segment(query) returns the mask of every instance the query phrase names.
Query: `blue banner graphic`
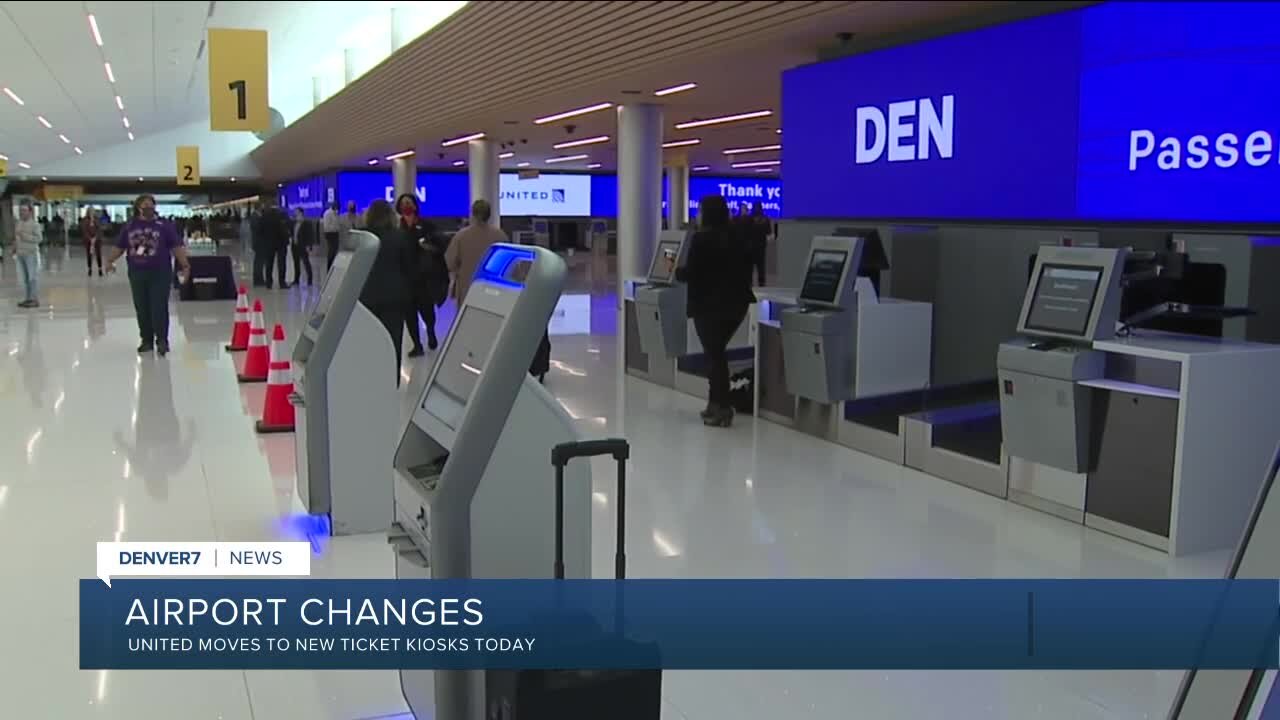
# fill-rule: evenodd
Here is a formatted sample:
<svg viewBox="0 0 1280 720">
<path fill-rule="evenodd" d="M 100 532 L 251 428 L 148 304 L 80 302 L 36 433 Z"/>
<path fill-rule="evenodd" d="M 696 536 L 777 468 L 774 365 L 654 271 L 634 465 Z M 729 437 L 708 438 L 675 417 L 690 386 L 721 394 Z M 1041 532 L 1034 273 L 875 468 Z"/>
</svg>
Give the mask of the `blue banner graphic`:
<svg viewBox="0 0 1280 720">
<path fill-rule="evenodd" d="M 786 217 L 828 218 L 1049 220 L 1244 223 L 1280 223 L 1280 204 L 1273 201 L 1280 179 L 1280 94 L 1267 90 L 1280 72 L 1280 50 L 1272 30 L 1280 24 L 1280 3 L 1107 3 L 797 68 L 783 75 L 784 162 L 791 189 Z"/>
<path fill-rule="evenodd" d="M 652 668 L 693 669 L 1094 669 L 1277 668 L 1280 584 L 1273 580 L 899 580 L 663 580 L 591 581 L 117 580 L 110 589 L 96 579 L 80 584 L 80 661 L 82 669 Z"/>
</svg>

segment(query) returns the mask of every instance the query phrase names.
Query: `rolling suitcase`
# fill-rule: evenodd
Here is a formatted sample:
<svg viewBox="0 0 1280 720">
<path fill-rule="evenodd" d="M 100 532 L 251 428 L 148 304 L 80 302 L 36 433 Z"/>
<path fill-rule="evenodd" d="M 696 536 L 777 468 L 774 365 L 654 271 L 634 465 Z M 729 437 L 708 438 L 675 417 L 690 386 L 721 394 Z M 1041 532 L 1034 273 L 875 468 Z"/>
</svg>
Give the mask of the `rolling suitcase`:
<svg viewBox="0 0 1280 720">
<path fill-rule="evenodd" d="M 648 670 L 492 670 L 486 672 L 486 720 L 659 720 L 661 712 L 661 669 Z M 616 579 L 625 578 L 624 532 L 625 528 L 625 463 L 629 456 L 629 443 L 623 439 L 603 439 L 559 444 L 551 452 L 556 475 L 555 579 L 564 579 L 563 542 L 563 503 L 564 467 L 573 459 L 612 454 L 618 467 L 617 504 L 617 542 L 615 556 Z M 617 628 L 621 631 L 621 608 L 619 608 Z"/>
</svg>

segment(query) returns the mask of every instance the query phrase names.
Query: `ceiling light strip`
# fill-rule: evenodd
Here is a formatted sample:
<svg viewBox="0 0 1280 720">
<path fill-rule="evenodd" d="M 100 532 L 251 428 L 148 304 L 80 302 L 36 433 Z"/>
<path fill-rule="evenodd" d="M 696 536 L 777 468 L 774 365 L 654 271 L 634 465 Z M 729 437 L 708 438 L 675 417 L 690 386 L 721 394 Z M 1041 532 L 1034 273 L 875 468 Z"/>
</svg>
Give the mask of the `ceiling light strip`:
<svg viewBox="0 0 1280 720">
<path fill-rule="evenodd" d="M 691 171 L 697 172 L 700 171 L 707 171 L 711 169 L 711 167 L 707 165 L 700 165 L 691 167 Z"/>
<path fill-rule="evenodd" d="M 485 138 L 486 134 L 482 132 L 472 134 L 443 141 L 441 144 L 442 147 L 448 147 L 468 142 Z"/>
<path fill-rule="evenodd" d="M 104 68 L 108 79 L 110 83 L 115 84 L 115 78 L 110 62 L 104 61 Z"/>
<path fill-rule="evenodd" d="M 25 162 L 19 162 L 18 164 L 20 168 L 26 169 L 30 169 L 31 165 Z"/>
<path fill-rule="evenodd" d="M 605 102 L 552 115 L 535 119 L 534 123 L 540 125 L 555 122 L 560 120 L 607 109 L 613 107 L 613 103 Z"/>
<path fill-rule="evenodd" d="M 735 155 L 761 152 L 778 151 L 783 148 L 779 143 L 772 145 L 767 145 L 751 147 L 737 148 L 731 148 L 723 151 L 723 155 Z"/>
<path fill-rule="evenodd" d="M 460 167 L 466 164 L 464 160 L 457 160 L 451 164 L 455 167 Z"/>
<path fill-rule="evenodd" d="M 674 94 L 694 89 L 699 86 L 695 83 L 690 82 L 654 91 L 654 95 L 660 97 Z"/>
<path fill-rule="evenodd" d="M 15 102 L 20 106 L 24 106 L 25 102 L 18 96 L 8 87 L 4 87 L 3 92 L 11 98 Z"/>
<path fill-rule="evenodd" d="M 63 134 L 59 134 L 59 139 L 65 144 L 71 144 L 71 141 Z"/>
<path fill-rule="evenodd" d="M 750 112 L 705 119 L 694 120 L 676 124 L 675 129 L 687 129 L 753 119 L 771 116 L 774 112 L 771 110 L 761 110 Z"/>
<path fill-rule="evenodd" d="M 500 159 L 508 159 L 514 157 L 515 153 L 513 152 L 505 152 L 499 154 L 498 157 Z"/>
<path fill-rule="evenodd" d="M 602 167 L 602 163 L 591 163 L 586 166 L 588 170 L 589 169 L 597 169 Z"/>
<path fill-rule="evenodd" d="M 590 156 L 586 154 L 579 154 L 577 155 L 561 156 L 548 158 L 544 161 L 548 164 L 551 164 L 589 159 Z"/>
<path fill-rule="evenodd" d="M 690 146 L 701 144 L 701 139 L 687 139 L 689 140 L 670 141 L 662 144 L 662 148 L 670 148 Z"/>
<path fill-rule="evenodd" d="M 385 156 L 384 159 L 389 161 L 409 157 L 416 155 L 416 150 L 411 149 Z"/>
<path fill-rule="evenodd" d="M 554 149 L 562 149 L 600 143 L 608 142 L 611 138 L 607 135 L 593 137 L 563 142 L 552 145 Z"/>
<path fill-rule="evenodd" d="M 781 160 L 769 160 L 767 161 L 755 161 L 749 162 L 733 163 L 732 167 L 736 169 L 762 167 L 769 167 L 781 165 Z"/>
<path fill-rule="evenodd" d="M 88 14 L 88 20 L 95 43 L 99 47 L 103 47 L 103 42 L 95 16 L 92 14 Z"/>
<path fill-rule="evenodd" d="M 41 115 L 38 115 L 36 119 L 47 129 L 52 129 L 51 123 L 45 118 Z"/>
</svg>

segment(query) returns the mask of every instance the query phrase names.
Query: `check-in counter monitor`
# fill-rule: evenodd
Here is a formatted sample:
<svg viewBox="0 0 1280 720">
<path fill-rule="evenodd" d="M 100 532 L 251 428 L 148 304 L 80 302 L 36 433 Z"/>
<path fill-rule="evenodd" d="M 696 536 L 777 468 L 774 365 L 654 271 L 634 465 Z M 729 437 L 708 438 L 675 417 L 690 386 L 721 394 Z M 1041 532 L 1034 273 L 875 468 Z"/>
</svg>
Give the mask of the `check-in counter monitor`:
<svg viewBox="0 0 1280 720">
<path fill-rule="evenodd" d="M 391 465 L 398 410 L 396 399 L 396 364 L 393 346 L 383 324 L 358 301 L 378 252 L 378 237 L 363 231 L 353 231 L 350 243 L 337 254 L 317 302 L 309 314 L 293 350 L 296 417 L 296 451 L 298 493 L 309 513 L 329 516 L 335 535 L 387 530 L 392 520 Z"/>
<path fill-rule="evenodd" d="M 533 244 L 546 248 L 551 248 L 550 224 L 546 219 L 536 218 L 532 221 Z"/>
<path fill-rule="evenodd" d="M 1105 355 L 1093 349 L 1093 342 L 1114 337 L 1121 299 L 1121 284 L 1126 250 L 1079 247 L 1045 247 L 1039 251 L 1019 317 L 1018 332 L 1023 337 L 1001 344 L 998 353 L 998 374 L 1000 386 L 1003 441 L 1009 455 L 1074 473 L 1087 472 L 1090 455 L 1090 389 L 1078 383 L 1104 376 Z"/>
<path fill-rule="evenodd" d="M 636 321 L 642 351 L 651 357 L 672 358 L 684 355 L 688 352 L 687 286 L 675 278 L 677 268 L 683 265 L 690 233 L 684 230 L 669 230 L 661 232 L 645 283 L 635 289 Z"/>
<path fill-rule="evenodd" d="M 856 300 L 853 279 L 860 262 L 864 238 L 859 236 L 815 237 L 812 242 L 805 274 L 798 297 L 798 306 L 781 312 L 781 330 L 785 376 L 788 390 L 799 397 L 830 404 L 852 399 L 854 392 L 857 317 L 854 307 Z"/>
<path fill-rule="evenodd" d="M 395 513 L 400 577 L 465 578 L 547 578 L 552 574 L 555 544 L 555 490 L 549 452 L 557 444 L 579 440 L 579 433 L 565 409 L 527 371 L 562 292 L 566 270 L 565 261 L 545 248 L 502 244 L 493 246 L 484 259 L 402 434 L 395 455 Z M 402 688 L 415 717 L 467 717 L 467 698 L 474 698 L 476 676 L 458 672 L 402 670 Z M 591 472 L 589 463 L 574 463 L 565 469 L 565 577 L 590 577 Z M 403 560 L 409 556 L 428 559 L 426 569 Z"/>
</svg>

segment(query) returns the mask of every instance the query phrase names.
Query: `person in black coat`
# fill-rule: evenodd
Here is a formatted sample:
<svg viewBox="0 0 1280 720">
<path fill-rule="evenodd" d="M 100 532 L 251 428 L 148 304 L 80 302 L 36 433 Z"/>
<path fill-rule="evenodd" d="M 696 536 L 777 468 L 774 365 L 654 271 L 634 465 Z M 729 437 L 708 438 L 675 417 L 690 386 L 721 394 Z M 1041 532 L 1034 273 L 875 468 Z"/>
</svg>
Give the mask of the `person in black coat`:
<svg viewBox="0 0 1280 720">
<path fill-rule="evenodd" d="M 272 267 L 277 264 L 279 281 L 282 287 L 287 287 L 286 263 L 290 232 L 289 222 L 284 212 L 274 205 L 268 205 L 258 218 L 253 230 L 254 260 L 254 286 L 272 289 Z"/>
<path fill-rule="evenodd" d="M 291 241 L 290 245 L 294 270 L 294 285 L 301 285 L 302 268 L 305 268 L 308 285 L 313 285 L 313 269 L 311 264 L 310 255 L 311 248 L 316 244 L 316 227 L 305 216 L 303 211 L 300 207 L 296 211 L 291 230 Z"/>
<path fill-rule="evenodd" d="M 727 346 L 746 316 L 748 308 L 755 300 L 750 287 L 754 260 L 751 245 L 742 226 L 731 222 L 728 206 L 722 196 L 714 195 L 702 198 L 699 208 L 699 229 L 691 238 L 685 266 L 677 268 L 677 278 L 687 284 L 687 315 L 692 319 L 708 363 L 709 403 L 702 416 L 705 425 L 725 427 L 731 426 L 734 413 L 731 401 Z"/>
<path fill-rule="evenodd" d="M 389 203 L 383 200 L 376 200 L 367 209 L 365 229 L 379 238 L 379 248 L 359 300 L 384 326 L 392 339 L 396 360 L 396 381 L 399 386 L 406 309 L 409 305 L 410 292 L 406 280 L 405 268 L 415 263 L 417 254 L 397 225 L 397 219 Z"/>
<path fill-rule="evenodd" d="M 407 328 L 414 345 L 408 357 L 421 357 L 424 353 L 418 323 L 419 316 L 427 329 L 427 348 L 434 350 L 439 346 L 435 328 L 436 320 L 435 309 L 444 303 L 449 291 L 449 275 L 445 258 L 448 242 L 436 229 L 434 225 L 420 216 L 418 201 L 414 195 L 406 193 L 398 197 L 396 208 L 399 219 L 399 226 L 415 255 L 415 262 L 406 268 L 410 296 L 405 318 Z"/>
</svg>

